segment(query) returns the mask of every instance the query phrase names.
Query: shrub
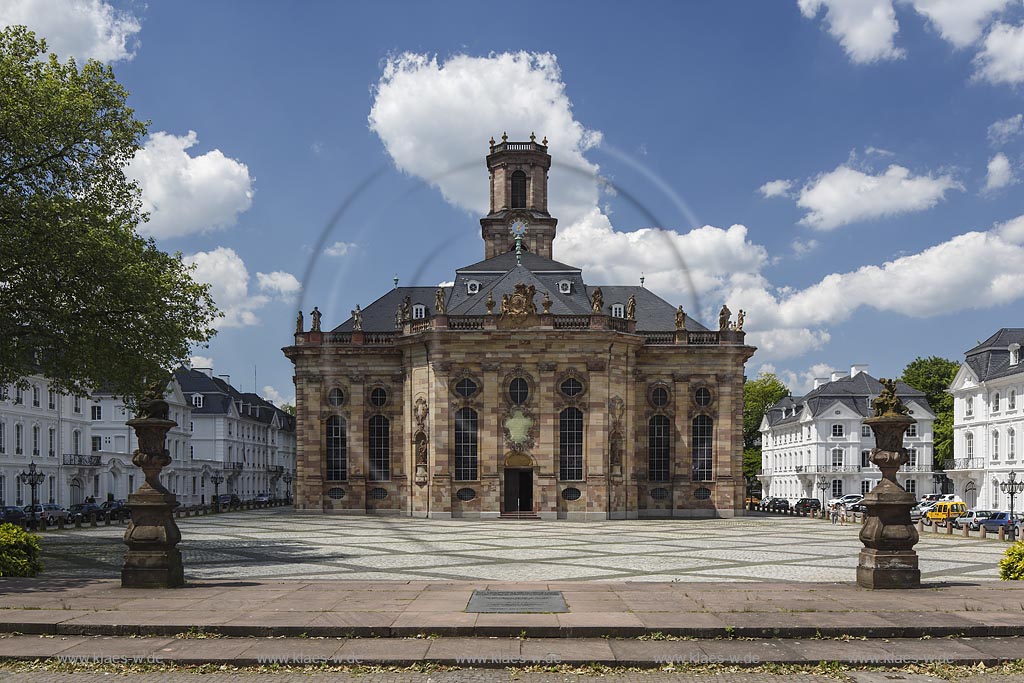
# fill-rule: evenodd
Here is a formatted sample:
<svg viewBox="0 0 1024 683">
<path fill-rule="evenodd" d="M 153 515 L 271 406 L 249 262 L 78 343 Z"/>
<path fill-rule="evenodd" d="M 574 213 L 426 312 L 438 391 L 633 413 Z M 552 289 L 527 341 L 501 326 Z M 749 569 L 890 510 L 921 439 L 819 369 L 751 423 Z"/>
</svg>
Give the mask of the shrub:
<svg viewBox="0 0 1024 683">
<path fill-rule="evenodd" d="M 42 568 L 42 564 L 39 558 L 40 552 L 39 536 L 28 533 L 20 527 L 9 523 L 2 523 L 0 527 L 0 576 L 35 576 Z"/>
<path fill-rule="evenodd" d="M 1004 558 L 999 562 L 1000 578 L 1004 580 L 1024 580 L 1024 541 L 1018 541 L 1007 548 Z"/>
</svg>

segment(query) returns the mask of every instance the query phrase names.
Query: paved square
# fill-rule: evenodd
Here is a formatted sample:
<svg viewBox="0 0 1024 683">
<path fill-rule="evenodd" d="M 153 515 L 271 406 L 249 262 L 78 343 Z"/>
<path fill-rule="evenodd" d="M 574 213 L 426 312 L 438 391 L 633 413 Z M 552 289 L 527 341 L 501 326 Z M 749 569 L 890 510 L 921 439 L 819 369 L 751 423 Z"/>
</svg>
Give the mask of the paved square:
<svg viewBox="0 0 1024 683">
<path fill-rule="evenodd" d="M 565 580 L 698 581 L 853 581 L 860 544 L 856 524 L 842 527 L 806 518 L 752 516 L 732 519 L 611 521 L 579 523 L 533 521 L 425 520 L 421 519 L 298 515 L 282 508 L 177 520 L 185 540 L 181 543 L 188 578 L 197 579 L 263 578 L 278 579 L 557 581 Z M 76 577 L 119 578 L 124 527 L 104 527 L 44 534 L 45 578 Z M 923 576 L 926 580 L 998 580 L 997 565 L 1007 543 L 925 532 L 917 547 Z"/>
</svg>

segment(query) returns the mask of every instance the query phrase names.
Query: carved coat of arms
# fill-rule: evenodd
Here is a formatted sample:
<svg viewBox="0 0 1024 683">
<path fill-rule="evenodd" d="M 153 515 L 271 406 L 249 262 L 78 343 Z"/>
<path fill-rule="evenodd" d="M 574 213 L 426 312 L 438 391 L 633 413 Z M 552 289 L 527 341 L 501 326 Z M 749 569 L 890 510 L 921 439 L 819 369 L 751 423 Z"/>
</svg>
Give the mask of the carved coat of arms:
<svg viewBox="0 0 1024 683">
<path fill-rule="evenodd" d="M 510 295 L 504 295 L 501 308 L 501 317 L 513 320 L 521 320 L 531 315 L 536 315 L 537 311 L 534 299 L 536 293 L 536 289 L 534 285 L 528 285 L 520 283 L 515 286 L 514 292 Z"/>
</svg>

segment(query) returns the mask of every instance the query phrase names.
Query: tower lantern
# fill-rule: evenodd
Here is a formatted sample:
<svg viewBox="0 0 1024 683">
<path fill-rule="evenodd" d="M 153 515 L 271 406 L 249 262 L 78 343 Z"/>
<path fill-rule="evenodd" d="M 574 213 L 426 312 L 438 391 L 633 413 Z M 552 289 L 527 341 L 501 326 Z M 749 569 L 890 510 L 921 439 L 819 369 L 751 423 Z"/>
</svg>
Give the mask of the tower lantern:
<svg viewBox="0 0 1024 683">
<path fill-rule="evenodd" d="M 547 198 L 547 183 L 551 160 L 546 144 L 537 143 L 534 134 L 527 142 L 512 142 L 503 134 L 501 142 L 490 146 L 491 152 L 486 159 L 490 180 L 490 213 L 481 219 L 482 236 L 485 242 L 485 259 L 497 256 L 517 248 L 508 228 L 516 218 L 523 218 L 531 227 L 521 241 L 521 249 L 551 259 L 557 220 L 548 213 Z"/>
</svg>

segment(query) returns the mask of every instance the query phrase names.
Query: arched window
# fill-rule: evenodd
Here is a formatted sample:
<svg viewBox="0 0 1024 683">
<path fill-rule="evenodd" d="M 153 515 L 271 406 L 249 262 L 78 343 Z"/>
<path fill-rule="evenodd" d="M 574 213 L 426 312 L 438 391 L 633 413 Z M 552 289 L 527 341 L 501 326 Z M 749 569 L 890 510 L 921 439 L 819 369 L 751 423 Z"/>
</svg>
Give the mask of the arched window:
<svg viewBox="0 0 1024 683">
<path fill-rule="evenodd" d="M 669 481 L 670 445 L 671 441 L 670 422 L 669 417 L 662 415 L 655 415 L 649 420 L 648 439 L 648 477 L 650 481 Z"/>
<path fill-rule="evenodd" d="M 583 480 L 583 412 L 576 408 L 570 407 L 560 412 L 560 472 L 559 479 L 564 480 Z"/>
<path fill-rule="evenodd" d="M 1016 390 L 1010 390 L 1008 397 L 1008 407 L 1007 405 L 1008 410 L 1016 410 Z"/>
<path fill-rule="evenodd" d="M 713 419 L 709 416 L 701 415 L 692 420 L 692 443 L 693 473 L 692 480 L 697 481 L 707 481 L 712 479 L 713 427 Z"/>
<path fill-rule="evenodd" d="M 19 455 L 23 453 L 23 426 L 20 424 L 15 424 L 15 454 Z"/>
<path fill-rule="evenodd" d="M 390 424 L 388 418 L 381 415 L 375 415 L 369 419 L 369 464 L 370 470 L 369 477 L 370 481 L 384 481 L 390 479 Z"/>
<path fill-rule="evenodd" d="M 999 460 L 999 431 L 993 431 L 992 436 L 992 460 Z"/>
<path fill-rule="evenodd" d="M 964 435 L 964 447 L 965 457 L 969 459 L 973 458 L 974 454 L 974 439 L 972 433 L 969 432 Z"/>
<path fill-rule="evenodd" d="M 347 437 L 345 421 L 341 416 L 330 416 L 327 422 L 326 444 L 327 452 L 327 481 L 333 481 L 347 480 Z"/>
<path fill-rule="evenodd" d="M 478 479 L 478 417 L 477 412 L 469 408 L 462 408 L 456 412 L 455 419 L 455 479 L 461 481 L 473 481 Z"/>
<path fill-rule="evenodd" d="M 973 416 L 974 401 L 973 397 L 967 396 L 965 403 L 965 416 Z"/>
<path fill-rule="evenodd" d="M 526 208 L 527 184 L 527 179 L 526 174 L 520 170 L 514 172 L 511 177 L 511 208 Z"/>
<path fill-rule="evenodd" d="M 1016 450 L 1015 445 L 1015 431 L 1012 427 L 1007 430 L 1007 460 L 1015 460 L 1015 454 Z"/>
</svg>

